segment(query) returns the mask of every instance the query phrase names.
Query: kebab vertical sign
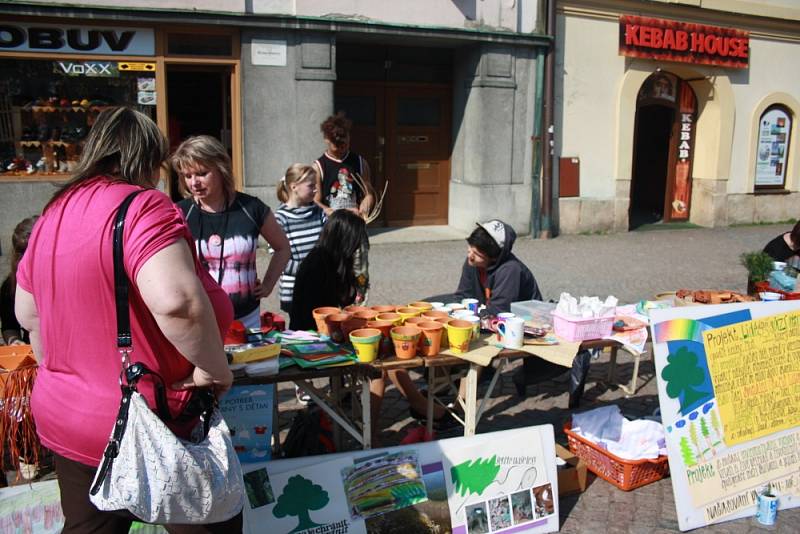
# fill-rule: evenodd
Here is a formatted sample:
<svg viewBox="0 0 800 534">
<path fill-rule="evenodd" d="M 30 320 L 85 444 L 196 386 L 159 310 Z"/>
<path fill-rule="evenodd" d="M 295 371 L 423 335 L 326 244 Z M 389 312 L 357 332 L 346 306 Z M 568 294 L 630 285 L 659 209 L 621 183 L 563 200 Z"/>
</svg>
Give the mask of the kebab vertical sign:
<svg viewBox="0 0 800 534">
<path fill-rule="evenodd" d="M 711 65 L 730 68 L 747 68 L 749 57 L 749 33 L 743 30 L 661 19 L 622 15 L 619 20 L 619 54 L 627 57 L 646 58 L 676 62 Z"/>
<path fill-rule="evenodd" d="M 670 220 L 685 220 L 689 218 L 689 205 L 691 193 L 691 175 L 696 113 L 696 98 L 690 85 L 685 81 L 680 81 L 678 113 L 679 114 L 677 144 L 671 152 L 676 153 L 671 191 L 670 210 Z"/>
</svg>

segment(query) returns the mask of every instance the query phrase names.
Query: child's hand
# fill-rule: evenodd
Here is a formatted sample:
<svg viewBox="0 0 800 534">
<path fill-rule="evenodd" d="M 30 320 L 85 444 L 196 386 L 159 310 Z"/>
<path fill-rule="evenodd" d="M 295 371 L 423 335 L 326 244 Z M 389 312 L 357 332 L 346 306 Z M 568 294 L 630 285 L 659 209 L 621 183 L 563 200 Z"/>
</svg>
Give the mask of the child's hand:
<svg viewBox="0 0 800 534">
<path fill-rule="evenodd" d="M 253 296 L 258 299 L 269 297 L 269 293 L 263 285 L 260 280 L 261 279 L 256 279 L 254 284 L 253 291 Z"/>
</svg>

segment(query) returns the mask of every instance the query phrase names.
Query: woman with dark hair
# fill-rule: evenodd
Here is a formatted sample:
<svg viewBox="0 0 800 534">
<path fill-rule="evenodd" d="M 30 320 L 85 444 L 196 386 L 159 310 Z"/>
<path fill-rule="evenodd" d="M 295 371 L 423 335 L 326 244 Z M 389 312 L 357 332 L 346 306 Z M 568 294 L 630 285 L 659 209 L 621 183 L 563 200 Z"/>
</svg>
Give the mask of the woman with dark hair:
<svg viewBox="0 0 800 534">
<path fill-rule="evenodd" d="M 316 328 L 311 311 L 316 308 L 326 306 L 344 307 L 351 304 L 356 300 L 357 282 L 353 268 L 354 256 L 367 236 L 365 223 L 363 219 L 349 210 L 338 210 L 333 212 L 323 228 L 317 243 L 301 263 L 296 276 L 291 311 L 290 327 L 294 330 L 304 330 Z"/>
<path fill-rule="evenodd" d="M 55 192 L 33 230 L 27 250 L 17 270 L 16 313 L 21 325 L 30 332 L 31 344 L 40 366 L 31 397 L 31 409 L 41 443 L 53 452 L 65 522 L 62 533 L 92 532 L 109 533 L 127 532 L 135 517 L 127 511 L 99 511 L 89 499 L 89 490 L 117 416 L 121 394 L 119 380 L 123 363 L 116 346 L 117 333 L 113 252 L 113 223 L 121 202 L 133 192 L 140 192 L 132 201 L 123 227 L 124 269 L 130 283 L 130 321 L 134 361 L 141 362 L 163 379 L 168 406 L 174 418 L 184 413 L 196 387 L 212 388 L 219 397 L 231 387 L 233 378 L 223 349 L 222 336 L 232 320 L 232 305 L 223 290 L 214 282 L 193 254 L 194 242 L 181 213 L 165 194 L 155 189 L 168 153 L 167 140 L 150 117 L 128 108 L 112 108 L 101 111 L 87 138 L 75 176 Z M 206 525 L 165 525 L 167 532 L 242 532 L 242 513 L 223 522 Z M 198 418 L 185 424 L 167 424 L 180 437 L 187 439 Z M 151 407 L 156 407 L 153 382 L 141 383 L 139 389 Z"/>
<path fill-rule="evenodd" d="M 786 262 L 791 257 L 800 254 L 800 221 L 798 221 L 790 232 L 786 232 L 779 235 L 772 240 L 765 246 L 763 250 L 772 257 L 774 261 Z"/>
<path fill-rule="evenodd" d="M 16 290 L 16 273 L 18 265 L 24 255 L 34 225 L 39 216 L 34 216 L 22 220 L 15 226 L 12 238 L 12 248 L 9 274 L 0 287 L 0 329 L 4 342 L 10 345 L 19 344 L 30 344 L 29 332 L 21 327 L 14 312 L 14 302 Z"/>
</svg>

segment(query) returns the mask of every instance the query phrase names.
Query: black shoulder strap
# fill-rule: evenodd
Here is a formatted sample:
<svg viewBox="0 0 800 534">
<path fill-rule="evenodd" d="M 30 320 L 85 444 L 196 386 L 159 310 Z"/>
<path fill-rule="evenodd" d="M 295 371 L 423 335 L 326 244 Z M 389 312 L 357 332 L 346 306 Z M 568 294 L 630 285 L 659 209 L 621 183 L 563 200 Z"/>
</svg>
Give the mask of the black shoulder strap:
<svg viewBox="0 0 800 534">
<path fill-rule="evenodd" d="M 125 218 L 129 207 L 133 199 L 143 190 L 138 190 L 129 194 L 120 204 L 114 224 L 113 247 L 116 310 L 117 322 L 117 347 L 122 348 L 131 347 L 132 343 L 130 328 L 129 301 L 129 284 L 123 261 L 124 257 L 123 236 Z"/>
</svg>

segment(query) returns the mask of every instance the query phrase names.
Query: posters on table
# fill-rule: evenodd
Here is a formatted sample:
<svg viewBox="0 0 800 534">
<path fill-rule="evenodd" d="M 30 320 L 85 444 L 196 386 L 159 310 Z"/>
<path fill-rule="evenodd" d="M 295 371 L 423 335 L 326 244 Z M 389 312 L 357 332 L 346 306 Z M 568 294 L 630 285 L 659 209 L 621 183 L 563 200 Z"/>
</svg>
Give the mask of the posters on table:
<svg viewBox="0 0 800 534">
<path fill-rule="evenodd" d="M 679 307 L 651 312 L 653 347 L 662 419 L 665 427 L 671 475 L 680 528 L 685 530 L 755 514 L 757 494 L 768 482 L 779 496 L 779 510 L 800 505 L 800 301 L 778 301 L 709 306 Z"/>
<path fill-rule="evenodd" d="M 530 532 L 554 532 L 558 530 L 558 495 L 553 430 L 551 424 L 473 436 L 366 451 L 357 451 L 324 456 L 283 460 L 244 466 L 248 498 L 245 505 L 245 532 L 304 533 L 350 533 L 429 532 L 462 534 Z"/>
<path fill-rule="evenodd" d="M 220 403 L 220 410 L 230 430 L 234 447 L 241 463 L 262 462 L 271 459 L 271 447 L 274 392 L 274 385 L 249 385 L 232 387 Z"/>
<path fill-rule="evenodd" d="M 64 523 L 64 519 L 61 508 L 59 488 L 56 479 L 48 481 L 17 485 L 0 489 L 0 533 L 33 532 L 47 534 L 61 532 Z"/>
</svg>

